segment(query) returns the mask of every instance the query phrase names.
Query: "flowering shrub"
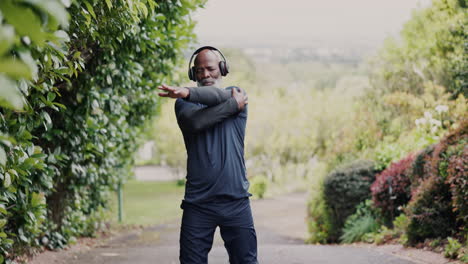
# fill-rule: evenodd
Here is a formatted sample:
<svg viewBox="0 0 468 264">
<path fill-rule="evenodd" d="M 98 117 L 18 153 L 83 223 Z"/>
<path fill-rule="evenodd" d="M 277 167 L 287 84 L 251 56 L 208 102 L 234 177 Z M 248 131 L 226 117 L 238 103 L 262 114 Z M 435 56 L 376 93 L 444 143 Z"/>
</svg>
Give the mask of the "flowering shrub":
<svg viewBox="0 0 468 264">
<path fill-rule="evenodd" d="M 431 144 L 439 141 L 445 130 L 443 126 L 443 119 L 445 115 L 444 113 L 448 111 L 448 106 L 442 105 L 438 105 L 435 109 L 437 113 L 437 116 L 435 116 L 429 111 L 424 111 L 424 117 L 415 120 L 415 124 L 421 135 L 427 142 Z"/>
<path fill-rule="evenodd" d="M 381 173 L 377 175 L 375 180 L 371 187 L 372 196 L 374 205 L 382 210 L 382 214 L 386 220 L 392 220 L 398 213 L 397 209 L 398 207 L 406 204 L 411 198 L 411 183 L 409 175 L 411 171 L 411 166 L 414 160 L 415 156 L 412 153 L 405 158 L 397 162 L 393 163 Z"/>
</svg>

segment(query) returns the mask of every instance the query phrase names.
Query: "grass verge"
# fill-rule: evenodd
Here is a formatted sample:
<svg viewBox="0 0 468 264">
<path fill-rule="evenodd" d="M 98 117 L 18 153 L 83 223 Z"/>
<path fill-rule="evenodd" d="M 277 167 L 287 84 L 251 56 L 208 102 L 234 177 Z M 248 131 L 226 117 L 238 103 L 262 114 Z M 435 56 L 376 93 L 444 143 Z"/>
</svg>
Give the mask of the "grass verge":
<svg viewBox="0 0 468 264">
<path fill-rule="evenodd" d="M 180 218 L 182 214 L 182 210 L 180 208 L 180 204 L 183 198 L 184 186 L 178 185 L 176 181 L 158 182 L 141 181 L 131 180 L 126 183 L 123 188 L 123 218 L 122 225 L 140 225 L 145 226 L 162 224 L 167 223 Z M 116 194 L 112 201 L 110 217 L 112 223 L 118 223 L 118 203 Z"/>
</svg>

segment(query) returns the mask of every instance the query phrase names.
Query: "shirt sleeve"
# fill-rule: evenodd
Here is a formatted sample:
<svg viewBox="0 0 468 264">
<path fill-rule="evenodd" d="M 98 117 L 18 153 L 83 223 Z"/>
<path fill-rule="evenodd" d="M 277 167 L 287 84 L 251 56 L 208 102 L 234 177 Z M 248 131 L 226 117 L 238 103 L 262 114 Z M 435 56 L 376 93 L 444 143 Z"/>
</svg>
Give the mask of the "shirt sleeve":
<svg viewBox="0 0 468 264">
<path fill-rule="evenodd" d="M 213 86 L 201 86 L 203 87 L 189 88 L 190 92 L 189 99 L 186 101 L 200 103 L 205 105 L 209 107 L 217 105 L 224 102 L 228 100 L 232 97 L 230 90 L 222 89 L 217 88 Z"/>
<path fill-rule="evenodd" d="M 233 115 L 239 112 L 237 101 L 232 97 L 223 102 L 210 107 L 181 99 L 177 99 L 175 105 L 175 111 L 178 124 L 181 130 L 186 132 L 197 133 L 207 129 Z M 189 98 L 192 100 L 192 93 Z"/>
</svg>

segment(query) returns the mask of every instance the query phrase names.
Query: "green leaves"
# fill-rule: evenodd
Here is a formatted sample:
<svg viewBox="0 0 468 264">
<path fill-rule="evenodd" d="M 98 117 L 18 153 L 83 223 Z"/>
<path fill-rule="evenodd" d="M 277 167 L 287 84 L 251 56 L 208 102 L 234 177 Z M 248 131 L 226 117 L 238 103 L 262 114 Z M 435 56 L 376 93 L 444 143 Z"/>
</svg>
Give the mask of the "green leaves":
<svg viewBox="0 0 468 264">
<path fill-rule="evenodd" d="M 43 193 L 32 193 L 31 198 L 31 205 L 32 207 L 36 207 L 40 206 L 45 205 L 45 197 Z"/>
<path fill-rule="evenodd" d="M 40 114 L 43 119 L 44 128 L 46 131 L 52 128 L 52 121 L 50 116 L 47 112 L 43 111 Z"/>
<path fill-rule="evenodd" d="M 19 91 L 16 86 L 16 83 L 11 80 L 4 75 L 0 73 L 0 106 L 3 107 L 15 109 L 21 109 L 23 106 L 23 102 L 21 93 Z"/>
<path fill-rule="evenodd" d="M 49 15 L 49 16 L 52 21 L 49 21 L 49 29 L 54 31 L 57 27 L 57 23 L 64 29 L 68 28 L 69 22 L 69 16 L 65 8 L 70 6 L 70 1 L 48 0 L 24 0 L 22 1 L 33 5 L 40 10 Z"/>
<path fill-rule="evenodd" d="M 95 15 L 94 10 L 92 6 L 88 1 L 85 0 L 83 1 L 87 9 L 87 10 L 91 15 L 95 20 L 96 18 L 96 13 Z"/>
<path fill-rule="evenodd" d="M 4 204 L 0 204 L 0 213 L 4 215 L 8 214 L 7 213 L 6 209 Z"/>
<path fill-rule="evenodd" d="M 0 252 L 7 252 L 14 256 L 17 249 L 35 245 L 37 241 L 47 241 L 48 248 L 61 248 L 78 236 L 93 234 L 102 209 L 106 204 L 111 191 L 130 174 L 134 153 L 138 146 L 138 137 L 149 118 L 156 110 L 155 80 L 170 80 L 175 61 L 182 56 L 182 49 L 194 36 L 188 33 L 193 24 L 185 18 L 194 8 L 193 3 L 200 3 L 205 1 L 193 0 L 177 5 L 167 2 L 157 3 L 153 0 L 114 1 L 82 0 L 0 0 L 0 130 L 0 179 L 2 186 L 0 192 Z M 45 236 L 46 240 L 39 240 L 37 236 Z"/>
<path fill-rule="evenodd" d="M 9 50 L 15 39 L 15 34 L 13 26 L 9 25 L 2 25 L 4 26 L 0 26 L 0 57 L 2 56 Z"/>
<path fill-rule="evenodd" d="M 113 5 L 112 4 L 111 0 L 105 0 L 107 7 L 109 10 L 111 9 Z"/>
<path fill-rule="evenodd" d="M 5 165 L 7 161 L 6 153 L 2 146 L 0 146 L 0 165 Z"/>
<path fill-rule="evenodd" d="M 28 79 L 32 78 L 32 74 L 29 67 L 24 63 L 15 59 L 11 58 L 12 59 L 5 59 L 1 61 L 0 62 L 0 72 L 1 72 L 15 79 L 25 78 Z"/>
<path fill-rule="evenodd" d="M 11 184 L 12 179 L 11 178 L 10 173 L 6 172 L 3 176 L 3 186 L 6 188 L 8 188 Z"/>
<path fill-rule="evenodd" d="M 29 36 L 33 42 L 40 46 L 44 44 L 46 37 L 45 33 L 41 26 L 41 22 L 39 17 L 34 13 L 32 9 L 26 6 L 17 5 L 10 0 L 5 0 L 0 2 L 0 8 L 7 22 L 13 26 L 20 36 Z"/>
</svg>

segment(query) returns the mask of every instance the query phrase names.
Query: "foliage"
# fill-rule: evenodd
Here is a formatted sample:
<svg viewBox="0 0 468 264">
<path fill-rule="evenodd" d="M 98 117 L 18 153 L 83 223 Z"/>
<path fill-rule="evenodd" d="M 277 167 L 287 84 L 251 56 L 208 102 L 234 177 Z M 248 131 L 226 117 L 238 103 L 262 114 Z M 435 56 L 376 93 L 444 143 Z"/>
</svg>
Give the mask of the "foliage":
<svg viewBox="0 0 468 264">
<path fill-rule="evenodd" d="M 310 187 L 309 191 L 310 195 L 307 205 L 307 219 L 309 234 L 310 235 L 306 242 L 310 243 L 328 243 L 328 233 L 330 229 L 330 214 L 326 206 L 324 198 L 323 189 L 323 182 L 326 175 L 325 168 L 326 165 L 322 162 L 317 163 L 311 173 L 316 176 L 313 182 L 310 183 Z"/>
<path fill-rule="evenodd" d="M 362 239 L 367 242 L 372 242 L 379 245 L 393 240 L 398 238 L 399 243 L 403 244 L 407 244 L 407 239 L 406 230 L 409 224 L 409 220 L 407 216 L 402 213 L 393 220 L 392 224 L 392 228 L 388 228 L 387 226 L 382 226 L 377 232 L 366 234 Z"/>
<path fill-rule="evenodd" d="M 330 214 L 326 205 L 325 201 L 323 197 L 323 190 L 318 190 L 311 198 L 308 203 L 308 229 L 310 236 L 307 241 L 309 243 L 325 243 L 329 242 L 329 233 L 331 226 L 330 218 Z"/>
<path fill-rule="evenodd" d="M 405 158 L 392 164 L 382 172 L 376 176 L 375 182 L 371 185 L 372 197 L 375 206 L 382 210 L 382 216 L 388 220 L 392 221 L 394 217 L 398 215 L 398 209 L 399 207 L 407 204 L 411 197 L 411 184 L 409 175 L 414 158 L 412 153 Z"/>
<path fill-rule="evenodd" d="M 458 253 L 462 247 L 461 243 L 457 240 L 451 237 L 448 237 L 447 240 L 448 240 L 448 244 L 445 246 L 444 251 L 444 255 L 445 257 L 454 259 L 458 257 Z"/>
<path fill-rule="evenodd" d="M 390 100 L 386 97 L 376 97 L 371 91 L 361 98 L 360 102 L 352 112 L 347 114 L 347 122 L 336 128 L 335 132 L 327 132 L 329 136 L 321 136 L 317 138 L 331 138 L 335 133 L 339 135 L 340 144 L 318 144 L 320 157 L 327 161 L 330 170 L 350 160 L 358 158 L 375 160 L 377 169 L 383 169 L 387 167 L 393 162 L 400 160 L 408 153 L 424 148 L 438 141 L 448 129 L 453 128 L 463 119 L 468 109 L 467 99 L 461 95 L 455 100 L 449 100 L 449 94 L 445 92 L 443 87 L 427 83 L 423 95 L 415 96 L 408 93 L 401 93 Z M 440 124 L 434 131 L 432 123 Z M 428 120 L 426 124 L 422 124 L 423 119 Z M 426 119 L 424 115 L 432 117 Z"/>
<path fill-rule="evenodd" d="M 434 148 L 431 155 L 426 162 L 425 171 L 428 175 L 426 180 L 413 191 L 413 197 L 407 208 L 407 213 L 410 220 L 410 224 L 407 231 L 410 245 L 427 238 L 438 237 L 444 237 L 460 232 L 459 227 L 463 228 L 466 224 L 466 209 L 461 210 L 457 206 L 464 208 L 464 202 L 466 198 L 460 188 L 466 188 L 466 185 L 457 186 L 448 184 L 455 178 L 460 181 L 466 180 L 466 173 L 457 173 L 464 168 L 454 164 L 450 165 L 450 161 L 458 160 L 463 155 L 468 135 L 468 122 L 461 123 L 458 129 L 454 130 L 439 142 Z M 460 196 L 453 198 L 453 193 Z M 452 177 L 449 178 L 449 172 Z"/>
<path fill-rule="evenodd" d="M 0 250 L 2 255 L 11 258 L 29 246 L 37 246 L 41 243 L 50 248 L 62 247 L 68 242 L 74 241 L 76 236 L 90 235 L 99 227 L 97 223 L 111 191 L 130 174 L 134 152 L 138 144 L 138 137 L 150 116 L 156 112 L 157 104 L 156 86 L 164 81 L 170 80 L 173 67 L 177 64 L 182 50 L 194 37 L 192 31 L 194 24 L 189 16 L 191 11 L 203 4 L 204 0 L 184 1 L 165 1 L 157 3 L 152 0 L 114 1 L 83 0 L 69 1 L 24 1 L 2 0 L 0 4 L 0 112 L 0 177 L 3 182 L 0 192 L 1 235 Z"/>
<path fill-rule="evenodd" d="M 463 1 L 453 0 L 434 0 L 429 7 L 414 12 L 411 19 L 405 24 L 400 34 L 400 41 L 393 39 L 388 39 L 376 58 L 372 62 L 373 67 L 372 78 L 375 87 L 385 93 L 398 91 L 411 93 L 416 95 L 422 93 L 424 81 L 432 81 L 445 87 L 455 98 L 462 93 L 467 97 L 466 75 L 467 71 L 467 54 L 465 48 L 467 36 L 464 30 L 467 20 L 466 6 L 462 5 Z"/>
<path fill-rule="evenodd" d="M 394 143 L 386 143 L 384 140 L 382 143 L 377 145 L 375 149 L 375 151 L 376 169 L 380 170 L 384 170 L 386 168 L 390 165 L 391 166 L 392 161 L 398 160 L 403 154 L 403 151 L 398 144 Z"/>
<path fill-rule="evenodd" d="M 249 192 L 255 197 L 257 197 L 261 199 L 263 198 L 267 189 L 268 184 L 268 180 L 265 176 L 261 175 L 258 175 L 250 179 L 250 185 Z"/>
<path fill-rule="evenodd" d="M 378 221 L 380 215 L 379 212 L 374 209 L 371 200 L 365 200 L 356 207 L 356 212 L 352 215 L 347 218 L 345 224 L 343 228 L 343 233 L 341 237 L 340 236 L 340 241 L 344 243 L 351 243 L 361 241 L 365 235 L 369 233 L 376 232 L 381 224 Z"/>
<path fill-rule="evenodd" d="M 421 184 L 414 195 L 406 210 L 406 213 L 410 219 L 410 223 L 407 229 L 408 239 L 408 243 L 413 244 L 422 241 L 426 238 L 430 238 L 445 237 L 449 235 L 452 235 L 456 226 L 455 220 L 455 216 L 450 205 L 451 200 L 450 191 L 447 185 L 443 183 L 443 181 L 434 177 L 431 177 Z"/>
<path fill-rule="evenodd" d="M 329 234 L 329 239 L 332 241 L 337 241 L 341 234 L 346 218 L 353 214 L 356 210 L 357 205 L 370 197 L 370 186 L 374 179 L 375 175 L 374 163 L 371 161 L 361 160 L 357 160 L 333 171 L 325 178 L 324 185 L 324 197 L 326 205 L 329 209 L 330 214 L 331 226 Z"/>
<path fill-rule="evenodd" d="M 365 215 L 356 219 L 352 222 L 347 223 L 343 229 L 343 233 L 340 238 L 341 242 L 346 243 L 351 243 L 361 241 L 363 237 L 367 234 L 375 231 L 379 229 L 379 224 L 375 218 L 369 215 Z"/>
<path fill-rule="evenodd" d="M 325 142 L 338 134 L 339 144 L 317 144 L 319 157 L 326 160 L 329 170 L 333 170 L 342 164 L 357 158 L 375 160 L 377 169 L 387 168 L 391 163 L 401 160 L 406 155 L 420 149 L 425 149 L 425 153 L 417 155 L 412 171 L 406 173 L 411 183 L 410 188 L 414 190 L 418 189 L 433 190 L 426 196 L 419 194 L 415 197 L 416 191 L 412 191 L 414 202 L 407 208 L 408 230 L 417 227 L 412 209 L 418 208 L 420 221 L 426 215 L 433 215 L 433 226 L 444 219 L 452 224 L 439 225 L 457 229 L 462 224 L 450 222 L 455 214 L 449 204 L 451 191 L 442 180 L 440 185 L 425 183 L 425 187 L 418 187 L 434 175 L 434 170 L 439 163 L 434 161 L 430 145 L 439 142 L 446 132 L 459 126 L 466 117 L 467 107 L 466 92 L 466 53 L 464 49 L 467 35 L 463 32 L 463 25 L 466 20 L 466 13 L 456 0 L 437 0 L 429 7 L 415 12 L 401 33 L 401 43 L 390 39 L 371 63 L 371 85 L 373 89 L 366 90 L 364 96 L 357 98 L 357 104 L 347 116 L 347 122 L 335 128 L 334 132 L 324 131 L 325 136 L 319 135 L 318 143 Z M 392 234 L 393 230 L 383 227 L 383 231 L 375 235 L 385 233 Z M 430 197 L 436 197 L 435 205 L 431 210 Z M 414 237 L 404 234 L 399 237 L 403 241 Z M 451 168 L 460 167 L 460 159 L 456 166 L 454 160 Z M 440 166 L 449 168 L 448 156 L 447 161 Z M 431 230 L 429 222 L 422 231 Z"/>
<path fill-rule="evenodd" d="M 430 159 L 435 146 L 435 144 L 431 145 L 430 145 L 417 153 L 413 162 L 411 170 L 411 173 L 409 174 L 411 183 L 411 190 L 415 190 L 421 183 L 422 182 L 427 179 L 429 175 L 428 170 Z"/>
<path fill-rule="evenodd" d="M 464 137 L 459 140 L 456 145 L 449 146 L 447 150 L 447 179 L 446 181 L 450 186 L 452 197 L 452 204 L 454 209 L 457 213 L 457 218 L 460 226 L 465 228 L 465 233 L 468 233 L 467 224 L 468 226 L 468 205 L 466 201 L 468 194 L 468 135 L 467 131 L 468 127 L 468 122 L 465 122 L 464 127 Z"/>
<path fill-rule="evenodd" d="M 461 248 L 461 249 L 458 256 L 459 260 L 463 263 L 468 263 L 468 243 L 465 242 L 465 246 Z"/>
</svg>

